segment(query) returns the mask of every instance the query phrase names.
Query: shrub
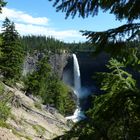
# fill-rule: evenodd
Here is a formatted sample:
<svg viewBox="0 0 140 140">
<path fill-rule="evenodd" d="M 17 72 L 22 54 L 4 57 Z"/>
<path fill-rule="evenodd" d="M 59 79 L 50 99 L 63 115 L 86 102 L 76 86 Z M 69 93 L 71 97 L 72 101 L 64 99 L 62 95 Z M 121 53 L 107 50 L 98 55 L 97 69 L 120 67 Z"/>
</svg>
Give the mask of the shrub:
<svg viewBox="0 0 140 140">
<path fill-rule="evenodd" d="M 2 82 L 0 82 L 0 126 L 1 126 L 5 125 L 5 121 L 6 121 L 10 114 L 10 108 L 7 104 L 7 94 L 4 93 L 4 86 Z"/>
<path fill-rule="evenodd" d="M 1 81 L 0 83 L 0 96 L 4 91 L 4 87 Z"/>
<path fill-rule="evenodd" d="M 10 107 L 8 107 L 8 106 L 5 102 L 1 101 L 0 102 L 0 120 L 5 121 L 6 121 L 10 114 Z"/>
</svg>

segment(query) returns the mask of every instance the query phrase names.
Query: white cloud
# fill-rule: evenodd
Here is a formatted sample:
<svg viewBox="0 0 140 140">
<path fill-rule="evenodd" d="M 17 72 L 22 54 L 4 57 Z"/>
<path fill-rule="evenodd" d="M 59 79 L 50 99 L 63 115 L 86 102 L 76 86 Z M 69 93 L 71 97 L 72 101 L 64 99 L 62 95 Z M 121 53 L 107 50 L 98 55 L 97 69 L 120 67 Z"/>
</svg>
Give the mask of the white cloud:
<svg viewBox="0 0 140 140">
<path fill-rule="evenodd" d="M 44 17 L 34 17 L 24 12 L 7 8 L 3 8 L 3 11 L 1 15 L 0 13 L 0 21 L 4 21 L 5 17 L 7 17 L 11 20 L 14 21 L 17 31 L 22 35 L 39 35 L 52 36 L 58 39 L 68 42 L 77 41 L 81 40 L 81 41 L 85 40 L 84 37 L 81 36 L 81 32 L 80 34 L 79 31 L 74 30 L 70 29 L 66 30 L 57 30 L 51 27 L 50 26 L 48 23 L 48 18 Z"/>
<path fill-rule="evenodd" d="M 18 11 L 13 9 L 3 8 L 2 13 L 0 16 L 0 20 L 4 20 L 6 16 L 7 17 L 10 19 L 15 21 L 13 22 L 19 22 L 31 24 L 40 25 L 48 25 L 48 23 L 49 19 L 45 17 L 34 17 L 30 15 L 25 13 L 26 12 Z"/>
<path fill-rule="evenodd" d="M 39 35 L 52 36 L 58 39 L 63 40 L 70 41 L 70 40 L 72 41 L 77 40 L 81 40 L 85 39 L 80 35 L 82 34 L 78 32 L 80 31 L 73 30 L 69 30 L 59 31 L 52 28 L 42 26 L 38 26 L 29 24 L 24 24 L 16 23 L 15 26 L 16 24 L 16 28 L 21 35 Z"/>
</svg>

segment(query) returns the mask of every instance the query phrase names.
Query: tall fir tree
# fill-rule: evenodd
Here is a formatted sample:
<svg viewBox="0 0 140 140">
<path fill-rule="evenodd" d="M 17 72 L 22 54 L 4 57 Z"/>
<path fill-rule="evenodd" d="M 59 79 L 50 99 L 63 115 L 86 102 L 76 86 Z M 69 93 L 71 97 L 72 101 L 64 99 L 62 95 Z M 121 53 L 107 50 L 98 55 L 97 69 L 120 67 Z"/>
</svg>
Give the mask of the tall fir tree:
<svg viewBox="0 0 140 140">
<path fill-rule="evenodd" d="M 24 54 L 22 45 L 21 45 L 18 32 L 16 31 L 14 23 L 12 22 L 11 22 L 7 17 L 3 23 L 2 28 L 3 29 L 2 32 L 1 36 L 2 38 L 2 46 L 1 44 L 2 57 L 0 59 L 0 68 L 1 72 L 5 78 L 6 79 L 12 79 L 16 80 L 19 79 L 20 75 L 21 75 L 23 59 Z"/>
<path fill-rule="evenodd" d="M 2 6 L 3 8 L 6 4 L 7 3 L 3 1 L 5 0 L 0 0 L 0 14 L 2 11 Z M 0 35 L 0 58 L 2 54 L 1 50 L 1 48 L 2 40 Z"/>
</svg>

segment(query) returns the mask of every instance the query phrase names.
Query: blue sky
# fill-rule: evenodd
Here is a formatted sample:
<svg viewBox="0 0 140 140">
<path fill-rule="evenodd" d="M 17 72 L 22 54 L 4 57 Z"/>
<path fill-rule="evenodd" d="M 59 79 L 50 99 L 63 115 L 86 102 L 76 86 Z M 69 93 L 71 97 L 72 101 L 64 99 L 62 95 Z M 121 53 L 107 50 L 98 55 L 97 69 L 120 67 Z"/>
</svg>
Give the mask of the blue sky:
<svg viewBox="0 0 140 140">
<path fill-rule="evenodd" d="M 84 36 L 83 38 L 79 30 L 90 30 L 97 31 L 108 30 L 106 29 L 117 27 L 126 22 L 124 21 L 120 22 L 115 20 L 115 16 L 107 13 L 104 13 L 100 12 L 98 16 L 94 17 L 89 17 L 85 19 L 80 18 L 76 17 L 73 20 L 70 16 L 68 19 L 65 19 L 65 13 L 57 12 L 56 13 L 56 9 L 51 5 L 54 3 L 47 1 L 49 0 L 7 0 L 7 5 L 4 9 L 3 7 L 3 12 L 0 16 L 0 21 L 2 22 L 6 16 L 11 20 L 15 22 L 16 28 L 21 35 L 32 35 L 30 34 L 39 35 L 53 36 L 56 38 L 62 40 L 66 42 L 71 42 L 75 41 L 77 42 L 86 40 Z"/>
</svg>

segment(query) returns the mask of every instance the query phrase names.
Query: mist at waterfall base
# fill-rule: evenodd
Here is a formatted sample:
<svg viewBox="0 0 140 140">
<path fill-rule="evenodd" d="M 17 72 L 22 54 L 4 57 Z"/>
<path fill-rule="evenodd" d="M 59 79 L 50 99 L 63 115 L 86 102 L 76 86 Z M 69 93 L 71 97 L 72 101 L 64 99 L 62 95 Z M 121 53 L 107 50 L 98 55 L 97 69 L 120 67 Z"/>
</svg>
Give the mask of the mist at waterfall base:
<svg viewBox="0 0 140 140">
<path fill-rule="evenodd" d="M 73 56 L 73 63 L 74 79 L 74 83 L 73 81 L 74 86 L 73 89 L 74 93 L 77 97 L 77 107 L 73 115 L 71 116 L 66 117 L 67 120 L 72 120 L 73 122 L 77 122 L 86 118 L 86 117 L 84 113 L 84 109 L 85 105 L 84 103 L 86 102 L 87 98 L 90 94 L 91 93 L 89 89 L 84 87 L 81 87 L 81 81 L 80 70 L 78 60 L 75 54 L 71 55 Z"/>
</svg>

